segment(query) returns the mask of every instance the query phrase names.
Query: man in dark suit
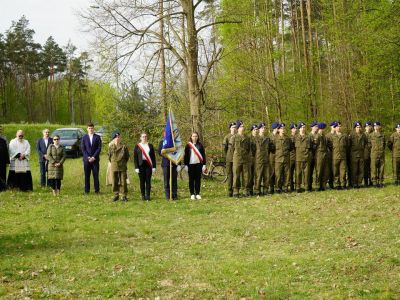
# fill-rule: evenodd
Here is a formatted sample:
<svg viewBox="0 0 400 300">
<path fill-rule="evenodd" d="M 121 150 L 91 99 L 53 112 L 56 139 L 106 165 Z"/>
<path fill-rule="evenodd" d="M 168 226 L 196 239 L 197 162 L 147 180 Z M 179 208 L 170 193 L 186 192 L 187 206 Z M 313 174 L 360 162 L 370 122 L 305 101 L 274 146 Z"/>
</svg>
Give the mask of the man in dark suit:
<svg viewBox="0 0 400 300">
<path fill-rule="evenodd" d="M 51 137 L 49 137 L 49 129 L 44 129 L 42 133 L 43 133 L 43 137 L 37 140 L 36 147 L 39 157 L 40 173 L 41 177 L 40 178 L 41 186 L 43 187 L 47 186 L 46 173 L 46 163 L 47 161 L 46 156 L 48 147 L 53 143 L 53 141 Z"/>
<path fill-rule="evenodd" d="M 83 159 L 85 178 L 85 193 L 90 193 L 90 177 L 92 171 L 93 173 L 94 185 L 95 193 L 99 193 L 100 189 L 99 180 L 99 165 L 101 148 L 102 144 L 100 136 L 94 133 L 94 127 L 93 123 L 89 123 L 87 129 L 88 134 L 84 135 L 81 141 L 81 147 L 83 155 Z"/>
</svg>

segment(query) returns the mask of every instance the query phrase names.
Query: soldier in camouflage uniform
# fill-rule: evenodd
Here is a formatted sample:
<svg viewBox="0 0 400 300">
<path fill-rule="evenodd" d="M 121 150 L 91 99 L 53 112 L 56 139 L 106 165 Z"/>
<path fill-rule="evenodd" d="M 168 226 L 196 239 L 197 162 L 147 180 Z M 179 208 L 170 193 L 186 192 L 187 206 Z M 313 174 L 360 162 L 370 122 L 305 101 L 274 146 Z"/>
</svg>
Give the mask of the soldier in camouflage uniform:
<svg viewBox="0 0 400 300">
<path fill-rule="evenodd" d="M 250 149 L 250 140 L 244 133 L 244 126 L 242 121 L 238 121 L 236 127 L 238 132 L 231 137 L 229 144 L 231 148 L 233 155 L 233 175 L 234 197 L 240 197 L 241 179 L 243 174 L 243 179 L 242 187 L 246 189 L 245 193 L 242 195 L 246 197 L 249 196 L 248 183 L 248 157 Z"/>
<path fill-rule="evenodd" d="M 290 158 L 291 144 L 291 140 L 285 133 L 285 123 L 280 123 L 278 130 L 278 134 L 275 138 L 275 167 L 276 185 L 278 189 L 278 192 L 285 192 L 285 193 L 289 192 L 289 170 Z"/>
<path fill-rule="evenodd" d="M 363 132 L 362 134 L 362 127 L 361 122 L 355 122 L 353 126 L 354 130 L 349 136 L 350 161 L 351 165 L 352 186 L 355 188 L 360 188 L 364 177 L 364 155 L 365 147 L 367 146 L 368 142 L 367 138 Z"/>
<path fill-rule="evenodd" d="M 372 185 L 371 174 L 371 150 L 370 146 L 368 142 L 369 141 L 369 137 L 373 130 L 372 124 L 373 123 L 369 121 L 365 123 L 365 133 L 367 140 L 367 144 L 365 148 L 364 149 L 364 187 L 368 187 Z"/>
<path fill-rule="evenodd" d="M 296 159 L 296 192 L 301 193 L 299 192 L 304 192 L 306 187 L 308 187 L 309 174 L 310 170 L 310 164 L 312 152 L 312 140 L 310 135 L 306 134 L 306 126 L 303 122 L 299 122 L 298 127 L 299 133 L 295 136 Z"/>
<path fill-rule="evenodd" d="M 275 171 L 275 139 L 278 133 L 279 122 L 273 122 L 271 126 L 272 130 L 271 134 L 269 136 L 270 142 L 269 163 L 269 176 L 270 194 L 274 194 L 275 180 L 276 180 Z"/>
<path fill-rule="evenodd" d="M 388 143 L 388 147 L 392 152 L 392 159 L 393 173 L 394 181 L 395 185 L 400 185 L 400 123 L 398 123 L 395 128 L 396 130 L 390 137 Z"/>
<path fill-rule="evenodd" d="M 319 134 L 318 143 L 316 149 L 316 182 L 318 187 L 318 191 L 324 191 L 326 187 L 326 171 L 327 163 L 326 159 L 328 148 L 328 141 L 325 135 L 324 131 L 326 127 L 325 123 L 322 122 L 318 124 L 318 136 Z"/>
<path fill-rule="evenodd" d="M 255 149 L 256 145 L 255 145 L 257 137 L 258 137 L 258 125 L 254 123 L 251 127 L 250 146 L 250 150 L 248 158 L 249 159 L 249 163 L 248 165 L 249 169 L 248 171 L 249 175 L 248 186 L 247 188 L 251 197 L 254 194 L 253 189 L 255 181 Z"/>
<path fill-rule="evenodd" d="M 348 139 L 347 135 L 343 134 L 341 131 L 341 123 L 337 121 L 334 125 L 336 133 L 332 135 L 333 161 L 333 168 L 334 176 L 336 184 L 336 188 L 339 190 L 346 188 L 347 178 L 347 173 L 346 175 L 347 168 L 346 163 L 347 159 L 348 143 Z"/>
<path fill-rule="evenodd" d="M 229 124 L 229 128 L 230 132 L 224 138 L 223 142 L 223 146 L 226 162 L 227 183 L 228 192 L 228 196 L 231 197 L 233 196 L 233 154 L 229 145 L 229 142 L 231 138 L 235 133 L 236 135 L 236 124 L 237 123 L 233 122 Z"/>
<path fill-rule="evenodd" d="M 292 143 L 290 154 L 289 176 L 290 190 L 293 191 L 295 190 L 295 178 L 296 158 L 296 153 L 294 143 L 295 143 L 295 139 L 297 132 L 297 126 L 295 123 L 291 123 L 290 126 L 291 134 L 290 139 L 291 137 L 291 145 Z"/>
<path fill-rule="evenodd" d="M 310 135 L 312 140 L 312 151 L 310 164 L 310 168 L 308 182 L 307 190 L 312 192 L 313 179 L 313 175 L 314 171 L 316 168 L 316 151 L 320 136 L 318 134 L 318 123 L 317 121 L 313 121 L 310 126 L 311 127 L 311 131 Z"/>
<path fill-rule="evenodd" d="M 333 189 L 334 185 L 333 167 L 332 148 L 332 135 L 336 134 L 335 133 L 335 130 L 334 125 L 336 122 L 334 121 L 330 123 L 330 128 L 331 128 L 330 132 L 326 134 L 327 144 L 326 166 L 326 175 L 325 179 L 328 184 L 330 189 Z"/>
<path fill-rule="evenodd" d="M 381 123 L 377 120 L 374 124 L 374 132 L 370 134 L 369 139 L 369 144 L 371 148 L 371 176 L 372 182 L 375 187 L 379 188 L 383 187 L 384 175 L 385 155 L 386 139 L 384 135 L 381 131 Z"/>
<path fill-rule="evenodd" d="M 267 195 L 267 192 L 269 184 L 269 176 L 268 172 L 269 160 L 269 153 L 270 141 L 268 136 L 265 136 L 265 123 L 260 123 L 258 127 L 259 131 L 259 136 L 255 140 L 256 151 L 255 152 L 255 178 L 254 191 L 255 195 Z M 263 187 L 263 191 L 261 191 L 261 184 Z"/>
</svg>

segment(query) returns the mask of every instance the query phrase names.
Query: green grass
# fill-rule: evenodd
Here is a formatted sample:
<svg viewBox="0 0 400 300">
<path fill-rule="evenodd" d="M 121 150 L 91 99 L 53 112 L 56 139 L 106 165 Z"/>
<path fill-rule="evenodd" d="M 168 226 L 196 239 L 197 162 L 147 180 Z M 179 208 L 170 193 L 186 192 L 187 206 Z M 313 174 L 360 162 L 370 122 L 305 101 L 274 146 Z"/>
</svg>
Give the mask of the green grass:
<svg viewBox="0 0 400 300">
<path fill-rule="evenodd" d="M 400 188 L 390 185 L 382 189 L 363 189 L 351 191 L 280 195 L 264 198 L 253 198 L 234 200 L 225 197 L 225 188 L 209 181 L 203 181 L 203 201 L 189 201 L 187 183 L 179 180 L 179 202 L 173 203 L 165 202 L 160 175 L 153 180 L 153 201 L 146 203 L 139 200 L 137 175 L 130 171 L 129 203 L 112 203 L 110 188 L 105 186 L 105 160 L 102 156 L 101 177 L 101 195 L 83 195 L 83 171 L 81 159 L 67 159 L 65 166 L 66 173 L 60 198 L 54 198 L 48 190 L 40 189 L 37 161 L 32 161 L 35 191 L 31 194 L 9 191 L 0 194 L 0 298 L 11 299 L 22 298 L 47 299 L 159 298 L 164 299 L 227 299 L 335 299 L 352 298 L 375 299 L 400 299 Z"/>
</svg>

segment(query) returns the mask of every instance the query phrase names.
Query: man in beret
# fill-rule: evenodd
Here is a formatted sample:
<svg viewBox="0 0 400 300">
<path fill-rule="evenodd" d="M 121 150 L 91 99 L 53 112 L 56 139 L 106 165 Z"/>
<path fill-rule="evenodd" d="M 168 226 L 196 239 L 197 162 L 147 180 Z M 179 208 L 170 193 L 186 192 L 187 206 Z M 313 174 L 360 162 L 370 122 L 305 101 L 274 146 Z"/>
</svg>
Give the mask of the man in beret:
<svg viewBox="0 0 400 300">
<path fill-rule="evenodd" d="M 295 136 L 296 160 L 296 192 L 300 193 L 305 191 L 305 188 L 308 188 L 308 184 L 310 168 L 310 164 L 312 152 L 312 140 L 311 135 L 306 134 L 306 124 L 301 121 L 298 125 L 298 129 L 299 133 Z"/>
<path fill-rule="evenodd" d="M 279 123 L 280 122 L 273 122 L 271 126 L 272 131 L 269 136 L 270 142 L 269 163 L 269 190 L 270 194 L 274 194 L 276 176 L 275 175 L 275 139 L 278 133 Z"/>
<path fill-rule="evenodd" d="M 390 137 L 388 143 L 388 147 L 392 152 L 392 157 L 393 173 L 394 181 L 395 185 L 400 185 L 400 123 L 397 123 L 395 127 L 395 131 Z"/>
<path fill-rule="evenodd" d="M 248 172 L 249 174 L 248 186 L 247 188 L 249 191 L 249 193 L 252 197 L 254 193 L 253 191 L 255 180 L 255 162 L 256 140 L 258 137 L 258 125 L 256 124 L 252 124 L 251 128 L 250 145 L 250 151 L 248 156 L 249 162 L 248 166 L 249 168 Z"/>
<path fill-rule="evenodd" d="M 333 165 L 332 148 L 332 137 L 335 133 L 335 125 L 336 121 L 332 121 L 330 124 L 330 130 L 331 131 L 326 134 L 327 144 L 326 167 L 327 165 L 326 172 L 326 179 L 328 183 L 330 189 L 333 189 L 334 187 Z"/>
<path fill-rule="evenodd" d="M 373 131 L 373 124 L 370 120 L 365 123 L 365 133 L 364 131 L 367 140 L 367 144 L 365 148 L 364 149 L 364 187 L 368 187 L 372 185 L 371 174 L 371 149 L 369 143 L 368 143 L 370 135 Z"/>
<path fill-rule="evenodd" d="M 326 187 L 327 180 L 326 179 L 326 170 L 327 164 L 326 159 L 328 148 L 328 142 L 324 132 L 327 126 L 325 123 L 321 122 L 322 123 L 318 123 L 318 142 L 316 148 L 316 182 L 318 187 L 318 191 L 324 191 Z"/>
<path fill-rule="evenodd" d="M 239 198 L 240 196 L 240 190 L 242 186 L 245 191 L 242 196 L 249 197 L 248 182 L 248 157 L 250 150 L 250 139 L 245 135 L 244 130 L 244 125 L 242 121 L 238 121 L 236 125 L 237 130 L 237 134 L 233 135 L 230 140 L 229 144 L 232 150 L 233 156 L 233 181 L 234 191 L 233 196 Z M 241 179 L 243 175 L 243 181 L 241 185 Z"/>
<path fill-rule="evenodd" d="M 275 138 L 275 172 L 276 180 L 275 184 L 278 190 L 278 193 L 282 192 L 289 193 L 289 170 L 290 158 L 291 144 L 291 140 L 285 133 L 285 123 L 280 123 L 278 129 L 278 133 Z"/>
<path fill-rule="evenodd" d="M 236 122 L 232 122 L 229 124 L 229 128 L 230 132 L 224 137 L 223 144 L 223 149 L 225 154 L 226 164 L 227 180 L 228 196 L 231 197 L 233 196 L 233 154 L 229 145 L 229 142 L 232 136 L 236 134 Z"/>
<path fill-rule="evenodd" d="M 265 124 L 261 122 L 258 126 L 258 131 L 259 135 L 255 141 L 255 178 L 254 191 L 255 195 L 266 195 L 268 190 L 269 182 L 268 168 L 269 164 L 269 152 L 270 142 L 269 137 L 265 135 Z M 261 191 L 261 185 L 264 188 Z"/>
<path fill-rule="evenodd" d="M 377 121 L 373 123 L 374 128 L 374 132 L 370 136 L 368 142 L 371 148 L 371 176 L 372 182 L 375 187 L 379 188 L 383 187 L 384 175 L 385 156 L 386 138 L 381 131 L 381 122 Z"/>
<path fill-rule="evenodd" d="M 332 137 L 332 141 L 333 155 L 332 153 L 333 161 L 333 171 L 336 184 L 336 188 L 339 190 L 346 188 L 347 182 L 347 167 L 346 163 L 347 159 L 348 143 L 348 139 L 347 135 L 343 134 L 341 130 L 341 123 L 339 122 L 334 123 L 335 133 Z"/>
<path fill-rule="evenodd" d="M 317 121 L 313 121 L 310 126 L 311 128 L 311 132 L 310 134 L 312 142 L 312 146 L 311 150 L 312 150 L 310 165 L 310 169 L 309 174 L 307 191 L 311 192 L 312 191 L 313 181 L 313 175 L 314 171 L 316 168 L 316 150 L 318 146 L 320 137 L 318 134 L 318 123 Z"/>
<path fill-rule="evenodd" d="M 350 161 L 351 165 L 352 186 L 355 188 L 360 188 L 361 185 L 364 178 L 364 155 L 365 147 L 367 146 L 368 142 L 366 135 L 362 131 L 362 126 L 361 122 L 356 121 L 353 125 L 353 132 L 349 136 Z"/>
<path fill-rule="evenodd" d="M 296 149 L 294 143 L 295 145 L 295 139 L 297 132 L 297 126 L 295 123 L 291 123 L 290 126 L 291 136 L 290 134 L 291 144 L 290 158 L 289 169 L 289 183 L 291 192 L 295 191 L 295 178 L 296 158 Z"/>
</svg>

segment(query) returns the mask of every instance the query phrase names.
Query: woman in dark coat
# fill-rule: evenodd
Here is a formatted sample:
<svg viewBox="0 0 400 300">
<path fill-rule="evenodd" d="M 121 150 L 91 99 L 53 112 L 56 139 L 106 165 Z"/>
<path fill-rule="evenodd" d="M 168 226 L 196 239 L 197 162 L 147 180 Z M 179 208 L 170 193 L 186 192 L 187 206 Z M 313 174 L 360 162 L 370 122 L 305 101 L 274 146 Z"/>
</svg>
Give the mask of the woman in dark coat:
<svg viewBox="0 0 400 300">
<path fill-rule="evenodd" d="M 53 195 L 56 196 L 60 194 L 61 182 L 63 178 L 63 164 L 66 158 L 65 149 L 60 143 L 60 138 L 57 134 L 53 138 L 53 143 L 48 148 L 46 157 L 48 161 L 48 183 L 50 187 L 51 187 L 53 191 Z"/>
<path fill-rule="evenodd" d="M 184 161 L 185 167 L 188 171 L 189 179 L 189 187 L 191 196 L 191 200 L 201 200 L 200 192 L 202 172 L 206 169 L 206 156 L 204 148 L 202 144 L 198 141 L 199 137 L 197 132 L 193 132 L 190 139 L 190 142 L 186 145 L 185 150 Z"/>
<path fill-rule="evenodd" d="M 148 138 L 146 133 L 142 133 L 140 139 L 142 141 L 135 146 L 134 151 L 134 160 L 135 170 L 138 174 L 140 179 L 140 188 L 141 192 L 142 200 L 150 201 L 151 183 L 151 178 L 156 169 L 156 161 L 154 148 L 152 144 L 148 143 Z"/>
</svg>

